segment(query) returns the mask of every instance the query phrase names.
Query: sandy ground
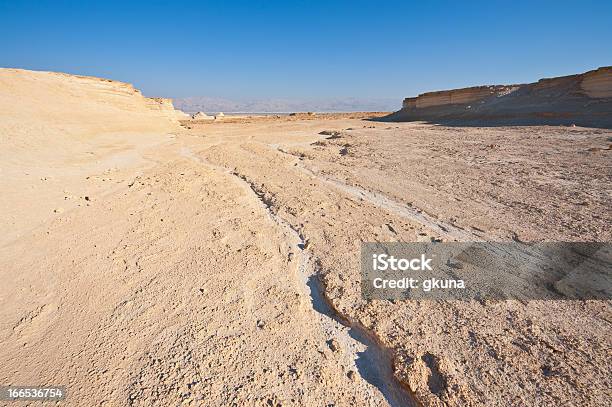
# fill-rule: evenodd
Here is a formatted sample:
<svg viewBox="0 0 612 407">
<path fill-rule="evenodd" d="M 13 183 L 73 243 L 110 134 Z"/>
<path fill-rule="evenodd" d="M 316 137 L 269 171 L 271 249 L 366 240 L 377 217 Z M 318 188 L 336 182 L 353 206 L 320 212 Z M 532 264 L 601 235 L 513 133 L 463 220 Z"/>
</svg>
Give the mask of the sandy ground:
<svg viewBox="0 0 612 407">
<path fill-rule="evenodd" d="M 26 167 L 20 159 L 2 159 L 3 234 L 0 244 L 0 384 L 64 384 L 70 394 L 64 405 L 339 405 L 596 405 L 607 406 L 612 396 L 610 378 L 610 305 L 604 301 L 363 302 L 359 294 L 359 245 L 361 241 L 499 240 L 552 241 L 610 241 L 611 131 L 561 127 L 450 128 L 419 123 L 391 124 L 339 117 L 299 118 L 286 118 L 190 124 L 170 131 L 127 139 L 119 134 L 93 137 L 52 161 L 41 158 Z M 334 138 L 318 134 L 325 129 L 341 132 Z"/>
</svg>

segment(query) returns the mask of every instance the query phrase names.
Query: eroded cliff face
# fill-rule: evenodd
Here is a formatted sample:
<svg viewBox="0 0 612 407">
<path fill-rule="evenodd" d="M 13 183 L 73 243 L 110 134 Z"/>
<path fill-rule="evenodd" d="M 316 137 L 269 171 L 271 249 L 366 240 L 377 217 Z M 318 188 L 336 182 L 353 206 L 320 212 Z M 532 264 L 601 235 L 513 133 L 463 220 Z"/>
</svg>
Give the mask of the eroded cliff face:
<svg viewBox="0 0 612 407">
<path fill-rule="evenodd" d="M 465 104 L 480 100 L 500 93 L 507 90 L 508 86 L 479 86 L 452 90 L 429 92 L 422 94 L 417 97 L 409 98 L 404 99 L 403 108 L 424 108 L 434 106 L 457 104 Z"/>
<path fill-rule="evenodd" d="M 146 98 L 150 109 L 159 111 L 165 114 L 167 114 L 172 121 L 177 120 L 189 119 L 191 116 L 183 112 L 175 109 L 172 99 L 166 98 L 153 97 L 151 98 Z"/>
<path fill-rule="evenodd" d="M 612 67 L 604 67 L 584 74 L 581 84 L 581 87 L 585 94 L 591 98 L 612 98 Z"/>
<path fill-rule="evenodd" d="M 450 124 L 526 124 L 574 124 L 587 126 L 612 127 L 612 67 L 603 67 L 586 73 L 560 77 L 542 79 L 535 83 L 524 84 L 481 86 L 424 93 L 418 96 L 404 99 L 402 109 L 388 117 L 390 120 L 405 121 L 421 120 L 446 122 Z"/>
<path fill-rule="evenodd" d="M 171 100 L 158 98 L 146 98 L 130 84 L 112 80 L 50 72 L 43 72 L 14 69 L 0 69 L 0 137 L 39 137 L 41 132 L 48 136 L 59 135 L 77 137 L 87 137 L 102 133 L 156 133 L 169 131 L 175 128 L 182 113 L 174 109 Z"/>
</svg>

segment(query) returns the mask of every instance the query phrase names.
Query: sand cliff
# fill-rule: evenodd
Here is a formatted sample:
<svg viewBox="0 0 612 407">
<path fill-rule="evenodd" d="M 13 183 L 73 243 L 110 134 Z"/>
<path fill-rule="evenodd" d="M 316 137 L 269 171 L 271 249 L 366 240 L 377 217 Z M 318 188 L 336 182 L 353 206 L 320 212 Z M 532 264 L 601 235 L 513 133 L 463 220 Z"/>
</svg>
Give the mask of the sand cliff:
<svg viewBox="0 0 612 407">
<path fill-rule="evenodd" d="M 34 227 L 54 215 L 53 209 L 60 210 L 59 203 L 65 200 L 61 208 L 66 209 L 70 200 L 64 192 L 67 185 L 81 181 L 95 168 L 116 169 L 134 161 L 144 163 L 143 150 L 168 140 L 169 133 L 179 129 L 178 120 L 183 113 L 174 109 L 171 100 L 145 97 L 130 84 L 112 80 L 59 73 L 0 68 L 0 179 L 0 188 L 4 195 L 0 199 L 0 207 L 4 208 L 0 218 L 0 222 L 10 226 L 4 237 L 9 240 L 20 235 L 23 230 Z M 19 205 L 13 205 L 9 199 L 12 194 L 19 194 L 23 200 Z M 58 170 L 69 166 L 73 171 Z"/>
<path fill-rule="evenodd" d="M 588 72 L 584 74 L 581 83 L 581 87 L 586 95 L 592 98 L 612 98 L 612 67 L 606 67 L 594 71 Z"/>
<path fill-rule="evenodd" d="M 456 104 L 463 104 L 483 99 L 506 89 L 506 86 L 480 86 L 444 91 L 429 92 L 422 94 L 417 97 L 408 98 L 404 99 L 403 108 L 424 108 L 434 106 Z"/>
<path fill-rule="evenodd" d="M 88 136 L 101 133 L 141 133 L 158 132 L 175 128 L 182 113 L 174 109 L 171 100 L 159 98 L 146 98 L 130 84 L 106 79 L 51 72 L 43 72 L 1 68 L 0 73 L 0 133 L 3 138 L 19 137 L 37 130 L 44 130 L 45 135 Z"/>
<path fill-rule="evenodd" d="M 484 125 L 532 125 L 537 124 L 568 125 L 572 124 L 607 128 L 612 127 L 612 67 L 604 67 L 581 74 L 542 79 L 535 83 L 503 85 L 481 86 L 425 93 L 418 96 L 404 99 L 402 109 L 387 118 L 396 121 L 422 121 L 440 122 L 445 124 Z"/>
</svg>

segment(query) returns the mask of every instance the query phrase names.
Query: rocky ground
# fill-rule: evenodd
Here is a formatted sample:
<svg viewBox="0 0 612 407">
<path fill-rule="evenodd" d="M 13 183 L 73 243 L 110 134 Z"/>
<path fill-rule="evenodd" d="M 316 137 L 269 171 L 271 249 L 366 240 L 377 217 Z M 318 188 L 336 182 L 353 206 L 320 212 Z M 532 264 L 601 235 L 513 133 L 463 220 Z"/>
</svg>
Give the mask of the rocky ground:
<svg viewBox="0 0 612 407">
<path fill-rule="evenodd" d="M 67 386 L 69 396 L 64 405 L 490 405 L 608 405 L 610 398 L 610 303 L 605 301 L 364 302 L 360 295 L 359 257 L 361 241 L 424 241 L 437 240 L 610 241 L 611 131 L 574 127 L 447 127 L 416 123 L 389 124 L 355 117 L 318 117 L 254 119 L 211 123 L 188 122 L 170 133 L 150 134 L 127 142 L 120 135 L 89 139 L 86 147 L 49 165 L 42 160 L 24 170 L 18 159 L 3 162 L 3 188 L 12 192 L 1 199 L 13 208 L 1 219 L 8 232 L 0 244 L 0 384 L 55 384 Z M 26 203 L 17 190 L 28 190 Z"/>
</svg>

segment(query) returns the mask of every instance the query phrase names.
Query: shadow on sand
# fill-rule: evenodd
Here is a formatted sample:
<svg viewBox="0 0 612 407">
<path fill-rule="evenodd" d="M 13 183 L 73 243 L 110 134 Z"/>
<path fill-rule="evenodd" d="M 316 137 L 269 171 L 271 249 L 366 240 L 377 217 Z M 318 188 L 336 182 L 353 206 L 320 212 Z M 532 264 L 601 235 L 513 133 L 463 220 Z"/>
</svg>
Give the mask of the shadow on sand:
<svg viewBox="0 0 612 407">
<path fill-rule="evenodd" d="M 521 126 L 545 126 L 584 127 L 604 129 L 612 129 L 612 114 L 587 116 L 581 115 L 562 117 L 548 117 L 543 113 L 535 113 L 522 117 L 495 116 L 491 115 L 478 117 L 444 116 L 439 116 L 406 114 L 402 110 L 383 117 L 371 117 L 364 120 L 375 122 L 397 123 L 402 122 L 419 122 L 427 124 L 438 125 L 450 127 L 498 127 Z"/>
<path fill-rule="evenodd" d="M 349 328 L 348 332 L 351 338 L 365 346 L 365 350 L 357 353 L 356 366 L 361 377 L 380 391 L 391 407 L 408 407 L 417 405 L 409 391 L 403 387 L 393 374 L 393 356 L 390 350 L 381 346 L 373 336 L 363 327 L 348 323 L 337 314 L 324 297 L 322 284 L 317 276 L 310 276 L 307 282 L 313 307 L 316 311 Z"/>
</svg>

